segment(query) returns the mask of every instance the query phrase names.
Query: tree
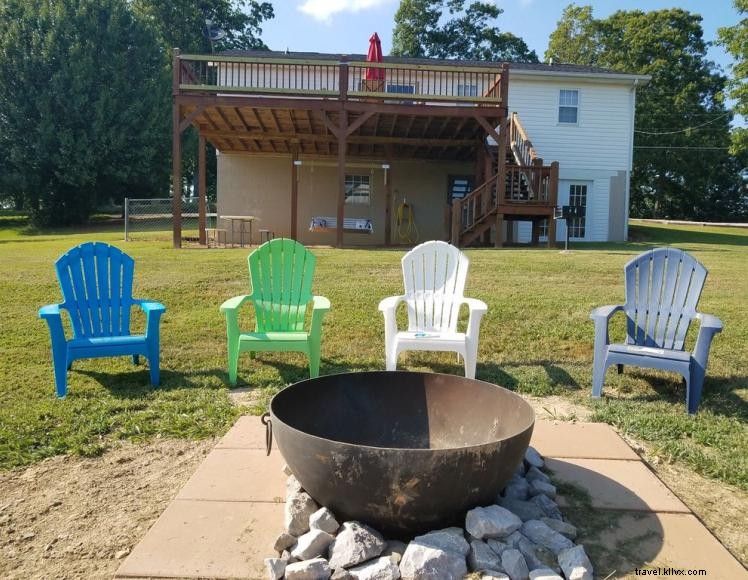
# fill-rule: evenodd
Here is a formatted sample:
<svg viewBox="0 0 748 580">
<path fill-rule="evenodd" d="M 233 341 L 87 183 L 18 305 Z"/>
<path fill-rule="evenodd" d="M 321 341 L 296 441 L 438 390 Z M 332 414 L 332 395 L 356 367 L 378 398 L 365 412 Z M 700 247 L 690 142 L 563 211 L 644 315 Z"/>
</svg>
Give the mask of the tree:
<svg viewBox="0 0 748 580">
<path fill-rule="evenodd" d="M 577 64 L 590 64 L 618 71 L 651 75 L 652 79 L 647 87 L 637 92 L 634 165 L 631 178 L 631 215 L 639 217 L 665 217 L 694 219 L 739 218 L 735 211 L 741 207 L 741 181 L 736 169 L 738 165 L 728 152 L 731 114 L 723 102 L 722 93 L 726 80 L 706 57 L 707 45 L 703 38 L 700 16 L 678 9 L 650 11 L 619 11 L 604 19 L 594 20 L 591 7 L 578 7 L 571 5 L 565 10 L 556 30 L 551 35 L 546 58 Z M 567 42 L 579 48 L 579 53 L 568 49 Z"/>
<path fill-rule="evenodd" d="M 0 30 L 0 144 L 6 155 L 6 163 L 19 182 L 15 185 L 25 194 L 34 222 L 42 226 L 78 224 L 84 222 L 99 201 L 162 190 L 169 184 L 164 160 L 168 155 L 168 80 L 164 79 L 163 57 L 154 36 L 132 17 L 125 0 L 0 0 L 0 20 L 5 24 Z"/>
<path fill-rule="evenodd" d="M 733 76 L 729 83 L 729 97 L 735 100 L 734 111 L 742 116 L 748 116 L 748 0 L 734 0 L 734 5 L 736 9 L 743 17 L 740 22 L 731 27 L 726 27 L 718 29 L 719 41 L 733 57 L 735 61 L 731 68 Z M 741 127 L 733 130 L 732 141 L 732 151 L 736 154 L 748 154 L 748 129 Z"/>
<path fill-rule="evenodd" d="M 492 61 L 514 61 L 537 62 L 537 56 L 522 39 L 510 33 L 502 32 L 493 23 L 503 11 L 495 5 L 488 2 L 473 1 L 466 6 L 466 0 L 402 0 L 395 16 L 392 56 L 447 58 Z M 450 15 L 443 23 L 442 18 L 445 11 Z"/>
</svg>

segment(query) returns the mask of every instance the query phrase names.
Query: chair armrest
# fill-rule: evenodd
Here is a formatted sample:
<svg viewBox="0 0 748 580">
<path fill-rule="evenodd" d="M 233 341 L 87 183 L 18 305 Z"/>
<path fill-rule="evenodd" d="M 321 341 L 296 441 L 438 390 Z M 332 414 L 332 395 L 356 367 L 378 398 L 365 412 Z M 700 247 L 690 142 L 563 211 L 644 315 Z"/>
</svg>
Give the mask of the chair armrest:
<svg viewBox="0 0 748 580">
<path fill-rule="evenodd" d="M 402 302 L 405 298 L 404 294 L 399 296 L 393 296 L 385 298 L 381 300 L 378 307 L 379 311 L 384 312 L 390 310 L 394 310 L 400 302 Z"/>
<path fill-rule="evenodd" d="M 714 332 L 714 333 L 722 331 L 723 327 L 723 324 L 721 320 L 715 316 L 708 314 L 696 313 L 695 318 L 700 322 L 700 328 L 708 329 Z"/>
<path fill-rule="evenodd" d="M 241 295 L 229 299 L 224 302 L 220 307 L 220 312 L 225 313 L 235 311 L 246 301 L 251 298 L 251 295 Z"/>
<path fill-rule="evenodd" d="M 137 305 L 147 314 L 151 312 L 157 312 L 162 313 L 166 311 L 166 307 L 160 303 L 151 300 L 145 299 L 133 299 L 133 303 Z"/>
<path fill-rule="evenodd" d="M 594 309 L 593 310 L 590 315 L 590 319 L 595 320 L 603 319 L 604 320 L 608 320 L 617 312 L 623 310 L 623 305 L 607 305 L 605 306 L 601 306 Z"/>
<path fill-rule="evenodd" d="M 330 301 L 326 297 L 318 296 L 313 296 L 312 301 L 313 299 L 313 311 L 325 311 L 325 312 L 329 310 L 331 306 Z"/>
<path fill-rule="evenodd" d="M 482 301 L 478 299 L 470 298 L 464 298 L 463 296 L 462 303 L 467 305 L 469 309 L 471 315 L 474 313 L 482 315 L 487 312 L 487 305 Z"/>
<path fill-rule="evenodd" d="M 38 312 L 39 318 L 46 319 L 56 317 L 60 317 L 61 315 L 60 309 L 65 307 L 61 304 L 49 304 L 41 307 Z"/>
</svg>

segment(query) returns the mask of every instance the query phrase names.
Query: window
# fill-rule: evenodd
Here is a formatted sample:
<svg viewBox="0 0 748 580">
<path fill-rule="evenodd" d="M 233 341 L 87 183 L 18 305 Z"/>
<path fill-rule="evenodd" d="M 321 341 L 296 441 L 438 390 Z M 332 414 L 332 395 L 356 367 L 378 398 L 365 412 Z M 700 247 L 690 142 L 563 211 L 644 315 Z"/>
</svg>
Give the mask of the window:
<svg viewBox="0 0 748 580">
<path fill-rule="evenodd" d="M 478 86 L 474 85 L 458 84 L 457 91 L 457 96 L 476 97 L 478 96 Z"/>
<path fill-rule="evenodd" d="M 386 93 L 405 94 L 415 94 L 415 85 L 409 84 L 386 84 Z"/>
<path fill-rule="evenodd" d="M 569 206 L 580 206 L 586 209 L 587 199 L 587 185 L 581 184 L 571 184 L 569 191 Z M 586 217 L 582 217 L 568 220 L 569 236 L 571 238 L 585 238 Z"/>
<path fill-rule="evenodd" d="M 568 124 L 578 124 L 578 90 L 560 90 L 559 101 L 559 107 L 558 122 Z"/>
<path fill-rule="evenodd" d="M 449 182 L 448 203 L 451 205 L 453 199 L 462 199 L 473 190 L 473 178 L 468 176 L 449 176 Z"/>
<path fill-rule="evenodd" d="M 369 205 L 370 201 L 371 187 L 369 175 L 350 175 L 346 174 L 345 179 L 345 203 L 352 204 Z"/>
</svg>

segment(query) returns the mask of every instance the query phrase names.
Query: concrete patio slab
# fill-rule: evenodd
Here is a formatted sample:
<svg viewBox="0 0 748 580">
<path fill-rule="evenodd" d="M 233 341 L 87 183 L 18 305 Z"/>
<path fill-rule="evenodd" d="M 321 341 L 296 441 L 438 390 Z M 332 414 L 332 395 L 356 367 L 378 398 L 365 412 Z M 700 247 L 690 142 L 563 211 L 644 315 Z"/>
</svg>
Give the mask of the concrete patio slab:
<svg viewBox="0 0 748 580">
<path fill-rule="evenodd" d="M 252 502 L 234 502 L 175 500 L 169 506 L 129 556 L 117 572 L 118 577 L 177 578 L 222 578 L 226 579 L 249 578 L 255 579 L 263 578 L 264 559 L 272 549 L 273 542 L 283 521 L 283 504 Z"/>
<path fill-rule="evenodd" d="M 536 421 L 532 437 L 531 444 L 544 456 L 558 458 L 585 458 L 608 459 L 639 460 L 639 457 L 609 425 L 601 423 L 580 423 Z"/>
<path fill-rule="evenodd" d="M 264 578 L 263 559 L 272 554 L 272 543 L 282 528 L 286 477 L 282 472 L 283 459 L 277 451 L 265 456 L 265 429 L 258 417 L 241 417 L 211 452 L 177 496 L 120 567 L 117 578 L 196 578 L 255 579 Z M 593 507 L 611 510 L 618 524 L 584 541 L 589 552 L 602 569 L 597 570 L 602 577 L 617 569 L 613 577 L 627 576 L 637 567 L 651 567 L 707 570 L 708 577 L 738 579 L 748 577 L 745 570 L 672 493 L 649 470 L 609 426 L 594 424 L 570 424 L 537 421 L 532 443 L 546 458 L 547 466 L 559 478 L 588 491 Z M 560 505 L 570 503 L 559 497 Z"/>
<path fill-rule="evenodd" d="M 205 459 L 176 497 L 180 500 L 233 501 L 240 502 L 283 502 L 285 498 L 285 484 L 287 477 L 281 470 L 285 462 L 277 451 L 266 457 L 266 450 L 250 449 L 221 449 L 215 448 Z"/>
<path fill-rule="evenodd" d="M 669 568 L 686 571 L 682 576 L 689 576 L 689 570 L 706 570 L 702 577 L 736 580 L 748 578 L 748 572 L 700 522 L 696 517 L 690 514 L 619 512 L 616 527 L 604 530 L 595 538 L 584 542 L 585 548 L 595 559 L 597 566 L 595 573 L 598 578 L 618 578 L 628 574 L 635 577 L 635 569 L 661 569 L 659 576 L 665 575 L 662 570 Z M 667 575 L 681 577 L 681 574 L 672 573 Z"/>
<path fill-rule="evenodd" d="M 590 495 L 592 507 L 623 510 L 691 513 L 688 508 L 640 461 L 597 459 L 555 459 L 551 458 L 546 460 L 546 467 L 553 472 L 552 478 L 570 483 L 586 491 Z M 557 500 L 561 507 L 568 506 L 570 501 L 562 496 Z"/>
</svg>

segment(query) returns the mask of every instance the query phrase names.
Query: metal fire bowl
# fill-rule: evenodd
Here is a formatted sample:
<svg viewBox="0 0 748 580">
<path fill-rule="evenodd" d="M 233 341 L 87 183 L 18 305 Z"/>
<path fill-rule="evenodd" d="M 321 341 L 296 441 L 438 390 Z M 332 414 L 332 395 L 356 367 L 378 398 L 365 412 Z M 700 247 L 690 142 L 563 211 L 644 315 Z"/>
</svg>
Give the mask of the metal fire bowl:
<svg viewBox="0 0 748 580">
<path fill-rule="evenodd" d="M 524 456 L 534 425 L 534 411 L 521 397 L 503 388 L 481 381 L 443 374 L 400 372 L 364 372 L 330 375 L 299 382 L 278 393 L 270 403 L 271 428 L 278 446 L 288 465 L 303 487 L 318 503 L 331 509 L 339 521 L 354 520 L 366 523 L 390 536 L 406 537 L 426 531 L 463 523 L 466 511 L 476 506 L 492 504 Z"/>
</svg>

